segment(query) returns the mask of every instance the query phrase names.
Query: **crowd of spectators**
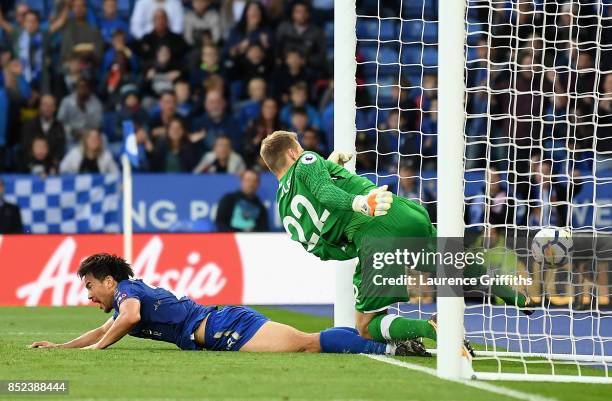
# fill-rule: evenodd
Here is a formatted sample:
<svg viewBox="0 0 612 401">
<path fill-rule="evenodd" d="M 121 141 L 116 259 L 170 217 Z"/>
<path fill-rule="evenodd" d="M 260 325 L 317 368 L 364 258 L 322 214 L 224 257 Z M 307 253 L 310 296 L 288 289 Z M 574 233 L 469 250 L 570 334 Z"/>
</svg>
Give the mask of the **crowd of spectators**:
<svg viewBox="0 0 612 401">
<path fill-rule="evenodd" d="M 316 150 L 325 155 L 329 152 L 332 124 L 330 36 L 333 14 L 333 0 L 302 1 L 262 0 L 7 0 L 0 6 L 0 172 L 30 173 L 45 176 L 64 173 L 107 173 L 119 171 L 118 160 L 122 149 L 123 121 L 134 121 L 140 156 L 139 170 L 145 172 L 241 173 L 248 168 L 257 171 L 267 170 L 259 156 L 259 149 L 262 139 L 276 129 L 295 129 L 306 149 Z"/>
<path fill-rule="evenodd" d="M 466 157 L 468 168 L 485 168 L 507 172 L 507 176 L 493 173 L 496 183 L 489 183 L 491 210 L 500 209 L 496 204 L 505 203 L 503 214 L 488 212 L 490 224 L 546 225 L 570 226 L 572 221 L 568 206 L 587 180 L 593 182 L 596 176 L 602 176 L 612 168 L 612 18 L 612 4 L 601 7 L 594 3 L 568 2 L 537 2 L 520 0 L 514 8 L 498 1 L 490 8 L 473 8 L 473 20 L 491 33 L 490 40 L 483 36 L 475 41 L 475 56 L 467 63 L 466 85 L 468 89 L 466 134 L 468 145 Z"/>
<path fill-rule="evenodd" d="M 475 207 L 467 207 L 466 222 L 482 226 L 485 218 L 483 205 L 496 209 L 501 201 L 507 205 L 502 212 L 487 212 L 490 224 L 544 225 L 570 225 L 568 208 L 583 183 L 612 170 L 612 4 L 573 0 L 549 2 L 541 0 L 495 1 L 474 0 L 468 3 L 467 22 L 465 83 L 467 91 L 465 108 L 466 168 L 473 171 L 488 171 L 488 176 L 497 179 L 497 183 L 483 185 L 482 192 L 489 186 L 493 192 Z M 424 172 L 436 170 L 437 138 L 437 61 L 436 2 L 415 0 L 413 7 L 396 0 L 391 0 L 378 7 L 365 5 L 359 14 L 364 26 L 372 25 L 372 31 L 358 29 L 358 102 L 357 169 L 364 171 L 374 171 L 380 176 L 400 174 L 399 186 L 416 180 L 414 198 L 427 202 L 428 195 L 418 182 Z M 405 42 L 381 41 L 373 46 L 370 37 L 385 39 L 385 35 L 402 37 Z M 397 17 L 401 11 L 403 22 L 390 19 L 379 23 L 379 17 Z M 376 64 L 368 62 L 384 60 Z"/>
<path fill-rule="evenodd" d="M 258 153 L 262 140 L 276 129 L 296 130 L 303 147 L 327 155 L 333 146 L 332 0 L 222 0 L 4 0 L 0 6 L 0 172 L 21 172 L 45 176 L 64 173 L 118 172 L 124 121 L 134 121 L 142 172 L 233 173 L 266 171 Z M 491 224 L 523 224 L 538 220 L 561 225 L 568 224 L 567 205 L 580 189 L 582 175 L 612 169 L 612 5 L 597 6 L 592 2 L 497 1 L 473 0 L 468 10 L 466 82 L 466 168 L 486 168 L 499 182 L 485 184 L 493 191 L 486 201 L 494 208 L 498 195 L 507 200 L 503 214 L 487 212 Z M 390 0 L 383 2 L 358 1 L 357 47 L 357 170 L 400 175 L 398 190 L 435 207 L 435 188 L 422 186 L 419 177 L 437 167 L 437 64 L 426 59 L 437 56 L 437 32 L 428 32 L 419 19 L 436 20 L 436 2 Z M 403 40 L 361 41 L 369 26 L 381 40 L 387 31 Z M 482 213 L 468 206 L 467 221 L 479 220 Z M 363 63 L 388 59 L 390 63 Z M 519 202 L 530 210 L 518 211 Z"/>
</svg>

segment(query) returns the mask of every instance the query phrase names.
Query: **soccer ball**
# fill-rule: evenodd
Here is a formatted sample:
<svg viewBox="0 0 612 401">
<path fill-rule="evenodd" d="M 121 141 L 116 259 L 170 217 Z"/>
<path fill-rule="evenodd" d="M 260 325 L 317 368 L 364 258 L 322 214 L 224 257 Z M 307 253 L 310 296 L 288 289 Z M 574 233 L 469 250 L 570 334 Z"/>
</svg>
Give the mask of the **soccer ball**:
<svg viewBox="0 0 612 401">
<path fill-rule="evenodd" d="M 553 267 L 561 266 L 567 263 L 573 250 L 573 243 L 571 234 L 567 229 L 549 228 L 542 228 L 535 236 L 532 241 L 531 248 L 534 259 L 538 262 Z"/>
</svg>

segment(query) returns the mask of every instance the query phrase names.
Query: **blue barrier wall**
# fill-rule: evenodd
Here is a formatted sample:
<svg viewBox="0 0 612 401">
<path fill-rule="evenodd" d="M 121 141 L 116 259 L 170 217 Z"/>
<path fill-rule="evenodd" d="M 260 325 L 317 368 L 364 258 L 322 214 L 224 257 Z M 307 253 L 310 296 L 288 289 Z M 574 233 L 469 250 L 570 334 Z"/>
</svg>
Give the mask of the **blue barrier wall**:
<svg viewBox="0 0 612 401">
<path fill-rule="evenodd" d="M 20 204 L 22 216 L 26 216 L 27 231 L 37 233 L 50 232 L 115 232 L 120 229 L 121 209 L 119 177 L 87 176 L 70 176 L 54 177 L 44 180 L 37 177 L 20 175 L 3 175 L 6 185 L 6 200 Z M 239 190 L 239 178 L 233 175 L 149 174 L 135 174 L 133 178 L 134 195 L 133 199 L 134 227 L 135 232 L 198 232 L 215 231 L 214 218 L 219 200 L 224 194 Z M 601 177 L 596 180 L 586 179 L 579 194 L 574 198 L 573 219 L 574 228 L 586 228 L 594 225 L 601 229 L 612 229 L 612 178 Z M 277 180 L 272 174 L 262 174 L 258 194 L 268 210 L 270 227 L 275 231 L 282 231 L 282 226 L 276 210 L 275 199 Z M 483 174 L 469 173 L 466 177 L 465 194 L 470 197 L 477 194 L 483 189 Z M 425 172 L 422 183 L 434 194 L 436 185 L 435 174 Z M 377 184 L 389 184 L 394 188 L 398 182 L 397 177 L 379 178 Z M 89 219 L 89 223 L 67 224 L 67 217 Z M 97 199 L 98 207 L 93 207 L 91 201 Z M 60 217 L 50 212 L 57 208 Z M 376 180 L 375 175 L 365 175 L 372 180 Z M 76 211 L 68 211 L 76 204 Z M 92 217 L 97 211 L 101 214 Z M 105 201 L 100 202 L 101 195 Z"/>
</svg>

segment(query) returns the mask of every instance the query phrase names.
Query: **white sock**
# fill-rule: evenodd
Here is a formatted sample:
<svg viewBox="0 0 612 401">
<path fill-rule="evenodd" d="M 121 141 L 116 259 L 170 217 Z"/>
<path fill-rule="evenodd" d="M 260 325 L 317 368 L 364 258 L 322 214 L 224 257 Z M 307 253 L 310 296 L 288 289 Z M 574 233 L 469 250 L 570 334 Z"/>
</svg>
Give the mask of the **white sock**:
<svg viewBox="0 0 612 401">
<path fill-rule="evenodd" d="M 395 352 L 397 347 L 395 344 L 391 343 L 387 343 L 385 351 L 386 356 L 387 355 L 395 355 Z"/>
</svg>

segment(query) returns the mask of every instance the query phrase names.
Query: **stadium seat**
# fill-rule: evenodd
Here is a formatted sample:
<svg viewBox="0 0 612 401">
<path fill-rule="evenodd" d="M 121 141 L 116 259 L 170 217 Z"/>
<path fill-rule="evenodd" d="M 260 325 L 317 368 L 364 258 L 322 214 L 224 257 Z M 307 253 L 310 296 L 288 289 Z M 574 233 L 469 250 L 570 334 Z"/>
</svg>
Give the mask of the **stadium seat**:
<svg viewBox="0 0 612 401">
<path fill-rule="evenodd" d="M 402 22 L 401 40 L 405 42 L 423 42 L 429 44 L 433 44 L 437 43 L 438 37 L 438 24 L 435 22 L 419 21 L 412 20 Z"/>
<path fill-rule="evenodd" d="M 42 20 L 48 19 L 53 9 L 53 0 L 26 0 L 21 2 L 27 4 L 29 8 L 37 12 Z"/>
<path fill-rule="evenodd" d="M 398 25 L 395 21 L 375 18 L 358 18 L 356 31 L 358 40 L 397 40 L 397 35 Z"/>
<path fill-rule="evenodd" d="M 437 0 L 411 0 L 403 2 L 403 9 L 404 13 L 403 18 L 410 18 L 432 20 L 437 18 Z"/>
<path fill-rule="evenodd" d="M 380 22 L 380 35 L 379 40 L 398 40 L 398 24 L 395 20 L 391 20 L 381 19 Z"/>
<path fill-rule="evenodd" d="M 371 40 L 378 39 L 378 18 L 358 18 L 357 21 L 356 30 L 357 40 L 364 40 L 368 39 Z"/>
<path fill-rule="evenodd" d="M 372 127 L 371 122 L 371 116 L 370 118 L 371 111 L 367 109 L 358 109 L 356 112 L 356 126 L 357 130 L 363 130 Z"/>
<path fill-rule="evenodd" d="M 401 51 L 401 63 L 405 65 L 410 65 L 419 66 L 421 65 L 421 61 L 423 50 L 423 45 L 403 45 Z"/>
<path fill-rule="evenodd" d="M 399 53 L 396 46 L 390 46 L 383 44 L 381 44 L 377 55 L 377 59 L 378 63 L 386 64 L 395 63 L 399 64 Z"/>
<path fill-rule="evenodd" d="M 437 46 L 424 46 L 423 55 L 423 65 L 429 67 L 437 67 L 438 63 L 438 55 Z"/>
<path fill-rule="evenodd" d="M 471 61 L 478 59 L 477 49 L 473 47 L 468 47 L 467 50 L 466 55 L 466 59 L 468 62 Z"/>
<path fill-rule="evenodd" d="M 329 21 L 331 22 L 326 22 L 323 27 L 326 36 L 328 49 L 329 47 L 333 48 L 334 38 L 334 26 L 333 21 Z"/>
<path fill-rule="evenodd" d="M 486 34 L 485 29 L 482 24 L 466 23 L 467 37 L 467 41 L 468 45 L 476 45 L 478 41 L 482 36 Z"/>
<path fill-rule="evenodd" d="M 333 107 L 333 103 L 330 103 L 323 111 L 321 115 L 321 129 L 325 137 L 326 142 L 329 148 L 333 148 L 333 126 L 334 128 L 333 120 L 334 116 Z"/>
<path fill-rule="evenodd" d="M 113 112 L 106 111 L 103 116 L 102 131 L 106 137 L 108 142 L 121 141 L 121 133 L 115 132 L 118 125 L 117 113 Z"/>
<path fill-rule="evenodd" d="M 468 9 L 467 16 L 467 21 L 471 23 L 478 23 L 479 21 L 478 14 L 479 10 L 476 8 L 469 7 Z"/>
<path fill-rule="evenodd" d="M 364 42 L 358 43 L 357 47 L 357 51 L 363 58 L 363 62 L 369 62 L 376 61 L 378 48 L 377 44 Z"/>
</svg>

